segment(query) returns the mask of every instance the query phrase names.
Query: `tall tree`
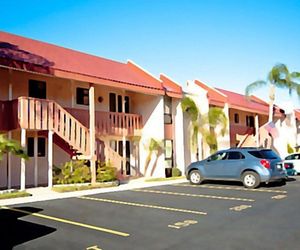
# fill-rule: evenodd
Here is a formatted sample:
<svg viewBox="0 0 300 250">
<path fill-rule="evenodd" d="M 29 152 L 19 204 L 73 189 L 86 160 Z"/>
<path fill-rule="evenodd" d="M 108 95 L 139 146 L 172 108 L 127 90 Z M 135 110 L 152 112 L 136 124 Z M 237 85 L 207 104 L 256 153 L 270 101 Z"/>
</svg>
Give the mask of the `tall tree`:
<svg viewBox="0 0 300 250">
<path fill-rule="evenodd" d="M 228 119 L 222 109 L 217 107 L 210 107 L 208 113 L 200 115 L 199 109 L 193 100 L 188 97 L 184 97 L 181 103 L 182 110 L 187 114 L 191 121 L 191 131 L 192 129 L 191 138 L 192 146 L 195 147 L 197 146 L 198 137 L 198 133 L 200 132 L 205 142 L 209 146 L 211 154 L 212 153 L 219 149 L 218 148 L 217 140 L 218 132 L 218 127 L 220 128 L 220 132 L 223 137 L 227 130 Z"/>
<path fill-rule="evenodd" d="M 210 149 L 210 153 L 213 153 L 218 150 L 217 138 L 220 132 L 221 136 L 224 136 L 227 130 L 228 120 L 225 114 L 221 108 L 215 107 L 210 107 L 208 113 L 207 113 L 201 116 L 199 130 L 203 137 L 205 142 L 207 143 Z M 209 125 L 209 129 L 208 127 L 207 125 Z M 218 132 L 218 128 L 220 129 Z"/>
<path fill-rule="evenodd" d="M 275 88 L 277 88 L 288 89 L 289 95 L 293 94 L 291 93 L 295 91 L 300 98 L 300 85 L 294 80 L 299 80 L 300 78 L 300 73 L 298 72 L 290 72 L 286 65 L 281 63 L 274 65 L 273 67 L 270 72 L 269 72 L 266 80 L 259 80 L 252 83 L 247 86 L 245 90 L 245 94 L 248 96 L 255 90 L 258 88 L 269 85 L 269 121 L 273 121 L 273 109 L 275 97 Z"/>
</svg>

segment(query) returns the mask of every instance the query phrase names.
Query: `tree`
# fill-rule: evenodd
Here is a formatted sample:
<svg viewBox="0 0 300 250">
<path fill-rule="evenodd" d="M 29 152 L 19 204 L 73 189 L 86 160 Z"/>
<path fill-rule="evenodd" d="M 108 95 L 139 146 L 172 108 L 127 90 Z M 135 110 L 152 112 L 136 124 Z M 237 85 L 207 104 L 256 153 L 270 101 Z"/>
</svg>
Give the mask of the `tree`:
<svg viewBox="0 0 300 250">
<path fill-rule="evenodd" d="M 28 159 L 28 157 L 24 150 L 19 144 L 18 142 L 13 140 L 7 139 L 5 135 L 4 134 L 0 134 L 0 160 L 2 160 L 4 154 L 11 152 L 12 153 L 15 155 L 25 159 Z"/>
<path fill-rule="evenodd" d="M 187 114 L 187 115 L 191 122 L 191 131 L 192 129 L 191 138 L 192 150 L 196 150 L 197 143 L 198 141 L 199 121 L 199 113 L 200 113 L 198 108 L 194 101 L 189 97 L 184 97 L 181 102 L 181 106 L 184 113 Z"/>
<path fill-rule="evenodd" d="M 205 142 L 207 143 L 210 149 L 211 154 L 218 150 L 217 138 L 218 134 L 217 128 L 220 127 L 220 133 L 223 137 L 224 136 L 227 130 L 228 120 L 225 114 L 221 108 L 215 107 L 210 107 L 208 113 L 201 116 L 199 130 L 201 133 Z M 207 128 L 207 125 L 209 125 L 209 128 Z"/>
<path fill-rule="evenodd" d="M 155 155 L 155 161 L 152 168 L 150 176 L 153 176 L 154 172 L 156 168 L 157 162 L 159 157 L 163 152 L 164 148 L 163 141 L 157 140 L 156 140 L 153 138 L 151 138 L 147 147 L 148 153 L 148 155 L 146 159 L 145 166 L 145 170 L 144 172 L 146 176 L 146 174 L 150 164 L 151 159 L 153 152 Z"/>
<path fill-rule="evenodd" d="M 200 115 L 199 109 L 193 100 L 188 97 L 184 97 L 181 103 L 182 109 L 188 116 L 191 121 L 191 131 L 192 129 L 191 140 L 194 150 L 197 145 L 198 137 L 198 133 L 200 132 L 203 138 L 204 142 L 206 142 L 210 149 L 210 153 L 213 153 L 218 150 L 217 138 L 218 134 L 217 127 L 220 127 L 220 132 L 223 137 L 227 130 L 228 119 L 222 109 L 217 107 L 210 107 L 208 113 Z"/>
<path fill-rule="evenodd" d="M 269 73 L 268 72 L 267 80 L 259 80 L 252 83 L 247 86 L 245 90 L 245 95 L 249 96 L 251 92 L 260 87 L 269 85 L 269 122 L 273 120 L 273 108 L 275 97 L 275 88 L 277 88 L 288 89 L 289 95 L 293 94 L 291 93 L 295 91 L 300 98 L 300 85 L 294 80 L 299 80 L 300 78 L 300 73 L 298 72 L 290 72 L 285 64 L 280 63 L 273 66 L 273 67 Z"/>
</svg>

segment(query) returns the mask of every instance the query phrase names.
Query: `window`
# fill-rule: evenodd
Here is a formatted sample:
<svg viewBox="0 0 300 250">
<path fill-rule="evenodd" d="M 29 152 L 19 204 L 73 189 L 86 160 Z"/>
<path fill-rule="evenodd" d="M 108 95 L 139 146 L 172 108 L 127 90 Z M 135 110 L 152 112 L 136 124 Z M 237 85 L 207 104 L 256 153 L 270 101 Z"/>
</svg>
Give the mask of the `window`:
<svg viewBox="0 0 300 250">
<path fill-rule="evenodd" d="M 46 141 L 44 137 L 39 137 L 38 140 L 38 157 L 45 157 L 46 153 Z"/>
<path fill-rule="evenodd" d="M 208 158 L 208 161 L 223 160 L 227 158 L 227 153 L 225 152 L 222 152 L 215 154 Z"/>
<path fill-rule="evenodd" d="M 122 101 L 122 96 L 120 95 L 118 95 L 118 112 L 122 112 L 123 108 Z"/>
<path fill-rule="evenodd" d="M 239 123 L 239 114 L 235 113 L 234 116 L 234 121 L 235 123 Z"/>
<path fill-rule="evenodd" d="M 45 157 L 46 155 L 46 139 L 43 137 L 38 137 L 38 157 Z M 34 138 L 32 137 L 28 137 L 27 140 L 27 153 L 29 157 L 34 157 Z"/>
<path fill-rule="evenodd" d="M 228 152 L 228 154 L 227 159 L 230 160 L 244 159 L 245 157 L 242 153 L 238 152 L 234 152 L 236 151 L 232 152 Z"/>
<path fill-rule="evenodd" d="M 167 124 L 172 124 L 172 101 L 171 97 L 167 96 L 164 96 L 164 123 Z"/>
<path fill-rule="evenodd" d="M 27 140 L 27 154 L 29 157 L 33 157 L 34 155 L 34 138 L 32 137 L 28 137 Z"/>
<path fill-rule="evenodd" d="M 46 83 L 45 81 L 29 80 L 28 89 L 28 93 L 29 97 L 39 98 L 42 99 L 46 99 Z"/>
<path fill-rule="evenodd" d="M 130 100 L 129 96 L 116 95 L 115 93 L 109 93 L 109 111 L 112 112 L 117 112 L 121 113 L 122 112 L 129 113 L 130 111 Z M 123 101 L 124 103 L 124 108 L 123 105 Z"/>
<path fill-rule="evenodd" d="M 112 112 L 116 112 L 116 94 L 114 93 L 109 93 L 109 111 Z"/>
<path fill-rule="evenodd" d="M 125 113 L 129 113 L 130 112 L 129 107 L 129 97 L 127 96 L 124 97 L 125 105 L 124 104 L 125 108 Z"/>
<path fill-rule="evenodd" d="M 252 116 L 246 116 L 246 126 L 250 127 L 254 127 L 254 117 Z"/>
<path fill-rule="evenodd" d="M 248 153 L 257 158 L 264 159 L 278 159 L 279 157 L 276 153 L 271 150 L 261 150 L 259 151 L 248 151 Z"/>
<path fill-rule="evenodd" d="M 165 140 L 165 160 L 168 167 L 173 167 L 173 141 L 171 140 Z"/>
<path fill-rule="evenodd" d="M 77 88 L 76 91 L 76 103 L 80 105 L 89 105 L 89 89 L 81 88 Z"/>
</svg>

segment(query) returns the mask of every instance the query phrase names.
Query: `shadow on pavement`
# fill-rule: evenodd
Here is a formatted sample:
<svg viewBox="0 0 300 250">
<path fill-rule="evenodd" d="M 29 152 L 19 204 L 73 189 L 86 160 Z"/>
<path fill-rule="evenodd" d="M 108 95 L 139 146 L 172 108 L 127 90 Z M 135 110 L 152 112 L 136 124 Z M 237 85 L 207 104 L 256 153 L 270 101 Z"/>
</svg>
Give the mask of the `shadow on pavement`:
<svg viewBox="0 0 300 250">
<path fill-rule="evenodd" d="M 243 186 L 242 182 L 236 181 L 230 181 L 212 180 L 206 180 L 208 181 L 203 181 L 202 184 L 213 184 L 217 185 L 232 186 L 243 187 Z M 265 183 L 261 183 L 259 187 L 270 188 L 274 187 L 285 186 L 285 183 L 283 182 L 271 182 L 267 184 Z M 292 178 L 288 178 L 287 182 L 295 181 L 297 179 Z"/>
<path fill-rule="evenodd" d="M 1 249 L 11 249 L 15 246 L 35 239 L 46 235 L 54 232 L 57 229 L 46 226 L 34 223 L 21 220 L 20 218 L 29 215 L 28 213 L 36 213 L 42 211 L 42 209 L 35 208 L 31 207 L 18 207 L 15 209 L 26 211 L 26 213 L 24 213 L 7 209 L 0 209 L 0 233 L 1 237 L 0 246 Z"/>
</svg>

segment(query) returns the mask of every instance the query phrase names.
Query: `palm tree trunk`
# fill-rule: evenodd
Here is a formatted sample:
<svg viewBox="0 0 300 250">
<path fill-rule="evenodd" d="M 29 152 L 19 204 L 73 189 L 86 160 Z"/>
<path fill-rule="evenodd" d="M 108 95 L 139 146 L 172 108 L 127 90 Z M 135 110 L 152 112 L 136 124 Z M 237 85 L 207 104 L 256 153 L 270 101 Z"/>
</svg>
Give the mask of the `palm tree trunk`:
<svg viewBox="0 0 300 250">
<path fill-rule="evenodd" d="M 275 85 L 271 83 L 270 85 L 269 94 L 269 99 L 270 97 L 269 104 L 269 116 L 268 121 L 271 122 L 273 121 L 273 110 L 275 95 Z"/>
</svg>

